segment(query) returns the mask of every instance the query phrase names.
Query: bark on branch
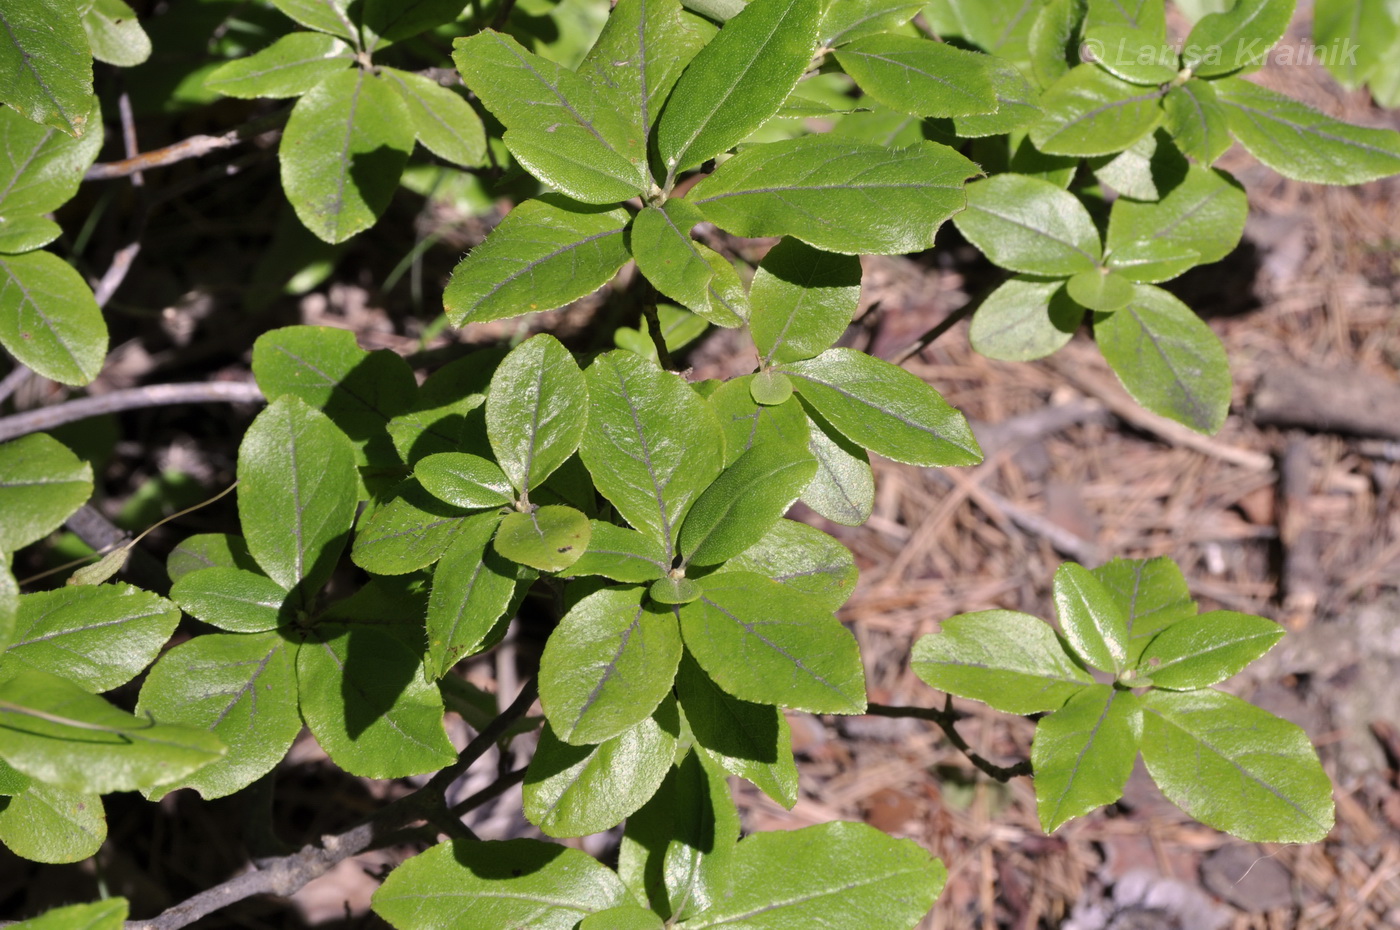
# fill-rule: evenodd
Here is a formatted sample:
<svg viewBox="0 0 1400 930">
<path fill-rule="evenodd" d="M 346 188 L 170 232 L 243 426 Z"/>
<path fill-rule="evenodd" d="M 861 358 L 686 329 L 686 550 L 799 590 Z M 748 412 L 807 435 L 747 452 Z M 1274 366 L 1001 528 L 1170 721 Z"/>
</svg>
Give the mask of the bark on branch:
<svg viewBox="0 0 1400 930">
<path fill-rule="evenodd" d="M 198 382 L 143 386 L 90 397 L 85 397 L 0 418 L 0 443 L 30 433 L 52 429 L 58 426 L 96 416 L 139 408 L 197 403 L 261 403 L 265 399 L 255 384 L 232 382 Z"/>
</svg>

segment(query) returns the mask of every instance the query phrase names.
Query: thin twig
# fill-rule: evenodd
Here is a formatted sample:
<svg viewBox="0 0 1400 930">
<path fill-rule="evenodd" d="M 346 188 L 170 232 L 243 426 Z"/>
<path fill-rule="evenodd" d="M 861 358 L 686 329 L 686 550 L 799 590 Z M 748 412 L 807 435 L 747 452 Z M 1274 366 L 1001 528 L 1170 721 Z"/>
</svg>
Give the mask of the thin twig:
<svg viewBox="0 0 1400 930">
<path fill-rule="evenodd" d="M 459 819 L 471 811 L 493 800 L 524 780 L 528 767 L 521 767 L 505 774 L 489 785 L 464 799 L 452 807 L 450 812 L 453 818 Z"/>
<path fill-rule="evenodd" d="M 675 370 L 675 365 L 666 343 L 665 336 L 659 317 L 657 305 L 657 294 L 655 288 L 648 282 L 643 284 L 642 312 L 651 339 L 658 355 L 658 360 L 662 368 L 669 371 Z"/>
<path fill-rule="evenodd" d="M 0 382 L 0 403 L 2 403 L 24 384 L 31 374 L 31 369 L 15 361 L 16 367 L 9 372 Z"/>
<path fill-rule="evenodd" d="M 901 365 L 922 352 L 961 321 L 971 316 L 991 291 L 989 290 L 950 313 L 941 321 L 918 338 L 892 360 L 894 364 Z"/>
<path fill-rule="evenodd" d="M 499 31 L 503 30 L 509 19 L 515 5 L 516 0 L 501 0 L 501 3 L 491 23 L 490 28 Z"/>
<path fill-rule="evenodd" d="M 265 399 L 255 384 L 236 382 L 197 382 L 153 385 L 128 389 L 91 397 L 81 398 L 0 418 L 0 442 L 88 418 L 133 409 L 195 403 L 262 403 Z"/>
<path fill-rule="evenodd" d="M 440 771 L 425 785 L 425 789 L 436 793 L 438 798 L 445 797 L 446 789 L 469 769 L 473 764 L 504 736 L 511 725 L 526 714 L 538 695 L 537 682 L 532 678 L 526 682 L 520 693 L 508 708 L 500 714 L 465 747 L 454 764 Z"/>
<path fill-rule="evenodd" d="M 1005 783 L 1015 777 L 1032 775 L 1031 762 L 1025 760 L 1010 766 L 1000 766 L 990 762 L 975 752 L 956 730 L 955 723 L 964 716 L 952 708 L 952 696 L 947 696 L 943 710 L 921 707 L 894 706 L 875 704 L 868 705 L 867 713 L 874 716 L 897 718 L 916 718 L 934 723 L 940 727 L 953 745 L 968 758 L 973 765 L 993 779 Z"/>
<path fill-rule="evenodd" d="M 130 176 L 150 169 L 166 166 L 240 144 L 251 140 L 270 141 L 281 135 L 280 125 L 291 111 L 289 107 L 251 122 L 218 136 L 195 135 L 168 146 L 113 162 L 95 164 L 85 173 L 84 180 L 103 180 Z"/>
</svg>

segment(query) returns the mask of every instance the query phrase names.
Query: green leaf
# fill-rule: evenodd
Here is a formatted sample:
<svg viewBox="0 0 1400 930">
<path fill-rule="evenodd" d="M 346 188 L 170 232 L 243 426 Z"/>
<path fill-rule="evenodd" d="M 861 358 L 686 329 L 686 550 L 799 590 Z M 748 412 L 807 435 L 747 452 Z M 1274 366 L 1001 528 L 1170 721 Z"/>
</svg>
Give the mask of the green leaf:
<svg viewBox="0 0 1400 930">
<path fill-rule="evenodd" d="M 1088 664 L 1105 671 L 1117 673 L 1127 669 L 1126 644 L 1128 636 L 1127 615 L 1121 604 L 1095 576 L 1078 564 L 1069 562 L 1059 566 L 1054 579 L 1054 598 L 1057 612 L 1064 635 L 1075 655 Z"/>
<path fill-rule="evenodd" d="M 1141 748 L 1149 772 L 1168 799 L 1202 822 L 1251 842 L 1309 843 L 1323 840 L 1334 823 L 1331 784 L 1303 730 L 1236 697 L 1209 689 L 1179 693 L 1153 691 L 1142 698 L 1144 730 Z"/>
<path fill-rule="evenodd" d="M 30 121 L 10 107 L 0 109 L 0 217 L 4 218 L 0 228 L 24 215 L 48 213 L 70 200 L 77 192 L 84 173 L 97 157 L 103 141 L 100 121 L 94 124 L 77 140 L 52 128 Z M 6 248 L 6 252 L 25 251 Z"/>
<path fill-rule="evenodd" d="M 1228 11 L 1209 14 L 1196 23 L 1185 41 L 1180 64 L 1202 77 L 1220 76 L 1262 64 L 1269 50 L 1282 39 L 1292 18 L 1296 4 L 1295 0 L 1237 0 Z"/>
<path fill-rule="evenodd" d="M 1138 667 L 1141 674 L 1150 678 L 1156 687 L 1178 690 L 1204 688 L 1231 677 L 1268 652 L 1284 635 L 1284 628 L 1267 618 L 1220 610 L 1182 619 L 1155 636 L 1143 651 Z"/>
<path fill-rule="evenodd" d="M 1164 37 L 1166 33 L 1164 5 L 1163 0 L 1088 0 L 1085 22 L 1085 30 L 1107 26 L 1123 26 L 1144 31 L 1156 37 Z"/>
<path fill-rule="evenodd" d="M 273 44 L 250 56 L 229 61 L 212 70 L 205 79 L 205 87 L 226 96 L 249 99 L 265 97 L 280 98 L 299 96 L 308 92 L 326 77 L 345 69 L 354 63 L 353 51 L 339 38 L 319 32 L 293 32 L 277 39 Z"/>
<path fill-rule="evenodd" d="M 204 765 L 219 759 L 226 750 L 217 738 L 203 730 L 136 717 L 64 679 L 39 671 L 23 670 L 0 684 L 0 757 L 29 777 L 66 790 L 104 794 L 116 791 L 143 790 L 177 782 Z"/>
<path fill-rule="evenodd" d="M 628 122 L 634 138 L 646 139 L 675 83 L 684 69 L 714 33 L 713 27 L 684 12 L 679 0 L 621 0 L 614 5 L 602 32 L 579 66 L 578 73 L 596 86 L 609 88 L 618 104 L 618 111 Z"/>
<path fill-rule="evenodd" d="M 1086 32 L 1081 49 L 1086 59 L 1096 63 L 1109 73 L 1127 82 L 1142 85 L 1158 85 L 1170 83 L 1177 77 L 1179 60 L 1176 51 L 1164 38 L 1147 31 L 1126 26 L 1100 26 Z"/>
<path fill-rule="evenodd" d="M 1084 311 L 1065 292 L 1063 279 L 1043 280 L 1017 276 L 1007 281 L 990 294 L 975 310 L 969 331 L 969 342 L 977 352 L 990 358 L 1006 361 L 1030 361 L 1051 355 L 1070 342 L 1083 319 Z M 1098 274 L 1094 270 L 1081 273 Z"/>
<path fill-rule="evenodd" d="M 657 911 L 667 915 L 671 924 L 710 907 L 729 893 L 732 862 L 740 831 L 739 817 L 722 770 L 704 752 L 688 752 L 676 765 L 652 800 L 628 820 L 624 844 L 634 843 L 634 850 L 619 851 L 619 872 L 623 870 L 623 856 L 634 853 L 644 896 Z"/>
<path fill-rule="evenodd" d="M 474 523 L 489 521 L 493 527 L 499 520 L 499 514 L 466 511 L 443 503 L 430 495 L 414 480 L 398 485 L 391 500 L 370 512 L 368 521 L 362 520 L 356 536 L 351 556 L 355 564 L 378 575 L 401 575 L 425 568 L 440 559 L 456 537 Z"/>
<path fill-rule="evenodd" d="M 958 230 L 994 263 L 1008 269 L 1034 275 L 1067 276 L 1096 268 L 1102 256 L 1100 237 L 1091 216 L 1077 197 L 1047 181 L 1013 174 L 1004 174 L 968 185 L 968 209 L 953 220 Z"/>
<path fill-rule="evenodd" d="M 57 528 L 91 496 L 93 488 L 92 466 L 73 454 L 66 446 L 44 433 L 34 433 L 0 445 L 0 510 L 6 517 L 0 524 L 0 552 L 10 553 L 44 537 Z"/>
<path fill-rule="evenodd" d="M 1011 61 L 1022 62 L 1028 54 L 1027 41 L 1033 18 L 1032 13 L 1037 5 L 1020 0 L 936 0 L 925 9 L 925 19 L 936 33 L 944 38 L 960 37 L 988 53 Z"/>
<path fill-rule="evenodd" d="M 673 612 L 645 607 L 642 588 L 605 588 L 582 599 L 564 617 L 551 634 L 540 661 L 540 701 L 555 734 L 565 742 L 575 745 L 603 743 L 646 720 L 670 692 L 682 651 L 680 632 Z"/>
<path fill-rule="evenodd" d="M 940 225 L 965 207 L 964 180 L 980 172 L 973 163 L 946 146 L 926 141 L 900 150 L 824 136 L 804 136 L 791 140 L 747 147 L 694 187 L 687 197 L 715 224 L 736 235 L 750 237 L 792 235 L 820 249 L 847 254 L 901 254 L 929 249 Z"/>
<path fill-rule="evenodd" d="M 484 413 L 485 397 L 491 375 L 506 353 L 506 347 L 497 347 L 471 353 L 433 372 L 421 386 L 412 409 L 391 421 L 388 429 L 403 462 L 413 464 L 430 454 L 465 450 L 484 451 L 489 447 L 485 436 Z"/>
<path fill-rule="evenodd" d="M 100 126 L 101 120 L 93 93 L 93 74 L 89 43 L 82 24 L 78 5 L 64 0 L 27 0 L 20 3 L 8 3 L 0 15 L 0 73 L 6 76 L 0 99 L 26 118 L 40 124 L 53 127 L 71 136 L 80 137 L 89 129 L 89 120 Z"/>
<path fill-rule="evenodd" d="M 767 703 L 815 713 L 862 713 L 866 707 L 864 674 L 855 637 L 832 616 L 823 602 L 763 576 L 747 572 L 721 572 L 702 578 L 703 596 L 698 600 L 678 609 L 686 647 L 720 688 L 739 699 Z"/>
<path fill-rule="evenodd" d="M 1248 212 L 1247 196 L 1242 186 L 1225 172 L 1192 165 L 1183 181 L 1156 203 L 1137 203 L 1121 198 L 1115 202 L 1109 220 L 1107 243 L 1110 254 L 1117 255 L 1137 244 L 1149 245 L 1146 255 L 1174 259 L 1188 251 L 1197 253 L 1200 264 L 1219 261 L 1235 249 L 1242 237 Z"/>
<path fill-rule="evenodd" d="M 14 639 L 3 659 L 6 669 L 28 668 L 60 676 L 95 693 L 111 690 L 131 680 L 153 661 L 173 633 L 180 619 L 180 611 L 173 602 L 129 585 L 75 585 L 49 591 L 26 594 L 20 598 Z"/>
<path fill-rule="evenodd" d="M 523 788 L 525 817 L 548 835 L 558 837 L 583 836 L 612 828 L 641 807 L 657 791 L 669 769 L 674 755 L 679 724 L 674 700 L 667 700 L 647 720 L 596 746 L 572 746 L 561 741 L 548 725 L 541 733 L 539 745 L 527 771 Z"/>
<path fill-rule="evenodd" d="M 884 33 L 858 39 L 836 50 L 835 56 L 843 69 L 852 77 L 864 92 L 880 103 L 898 111 L 924 117 L 952 117 L 995 113 L 998 107 L 987 56 L 918 37 Z"/>
<path fill-rule="evenodd" d="M 594 520 L 591 524 L 591 536 L 588 548 L 569 570 L 572 575 L 600 575 L 615 581 L 636 583 L 660 579 L 669 568 L 670 556 L 657 542 L 637 531 Z"/>
<path fill-rule="evenodd" d="M 95 855 L 108 835 L 101 796 L 93 793 L 67 790 L 36 782 L 21 793 L 0 802 L 0 841 L 15 854 L 33 861 L 58 864 L 78 862 Z M 63 925 L 64 930 L 89 924 L 76 922 Z"/>
<path fill-rule="evenodd" d="M 1031 750 L 1039 821 L 1047 834 L 1068 821 L 1121 798 L 1134 765 L 1143 728 L 1141 703 L 1132 693 L 1104 685 L 1092 685 L 1071 696 L 1061 709 L 1039 720 Z"/>
<path fill-rule="evenodd" d="M 662 918 L 653 912 L 637 905 L 623 905 L 588 916 L 578 924 L 578 930 L 665 930 Z"/>
<path fill-rule="evenodd" d="M 802 495 L 802 502 L 823 517 L 841 525 L 859 526 L 869 518 L 874 508 L 874 479 L 867 451 L 840 434 L 816 414 L 810 420 L 810 450 L 818 463 L 817 473 Z"/>
<path fill-rule="evenodd" d="M 1174 562 L 1165 556 L 1149 560 L 1114 559 L 1091 572 L 1118 599 L 1127 613 L 1128 641 L 1127 658 L 1130 665 L 1137 665 L 1145 647 L 1157 633 L 1182 619 L 1197 615 L 1197 606 L 1190 596 L 1185 578 Z"/>
<path fill-rule="evenodd" d="M 16 619 L 19 606 L 19 590 L 17 582 L 8 565 L 0 565 L 0 655 L 2 655 L 12 642 L 15 634 Z"/>
<path fill-rule="evenodd" d="M 496 463 L 476 455 L 456 452 L 434 453 L 420 460 L 414 468 L 414 475 L 426 490 L 435 497 L 454 506 L 469 509 L 498 508 L 512 503 L 515 496 L 510 480 Z"/>
<path fill-rule="evenodd" d="M 12 254 L 26 252 L 41 248 L 59 238 L 63 233 L 62 228 L 55 222 L 44 217 L 34 216 L 8 217 L 0 215 L 0 254 Z"/>
<path fill-rule="evenodd" d="M 359 46 L 359 37 L 357 31 L 346 11 L 352 0 L 272 0 L 273 5 L 294 21 L 308 28 L 340 37 Z"/>
<path fill-rule="evenodd" d="M 888 32 L 905 24 L 917 14 L 925 4 L 911 3 L 907 0 L 826 0 L 826 6 L 819 35 L 820 46 L 834 48 L 865 36 Z"/>
<path fill-rule="evenodd" d="M 749 313 L 749 300 L 737 273 L 726 258 L 690 238 L 690 230 L 705 219 L 698 209 L 685 201 L 672 199 L 662 207 L 647 206 L 638 215 L 630 231 L 629 247 L 640 271 L 663 294 L 717 325 L 728 327 L 740 327 Z"/>
<path fill-rule="evenodd" d="M 774 524 L 758 543 L 726 562 L 721 571 L 736 571 L 757 573 L 799 591 L 834 611 L 847 601 L 854 591 L 859 576 L 851 551 L 838 540 L 815 528 L 793 520 L 783 519 Z"/>
<path fill-rule="evenodd" d="M 118 897 L 91 904 L 72 905 L 53 909 L 40 916 L 13 925 L 14 930 L 122 930 L 128 911 L 127 899 Z"/>
<path fill-rule="evenodd" d="M 1375 83 L 1378 72 L 1394 61 L 1391 53 L 1400 32 L 1393 4 L 1388 11 L 1384 4 L 1359 0 L 1318 0 L 1314 3 L 1312 35 L 1318 48 L 1345 48 L 1355 53 L 1349 56 L 1344 52 L 1326 62 L 1330 71 L 1346 89 L 1356 89 L 1369 78 Z M 1382 106 L 1390 106 L 1379 100 Z"/>
<path fill-rule="evenodd" d="M 588 386 L 571 353 L 555 337 L 543 333 L 526 340 L 508 354 L 492 376 L 486 407 L 486 426 L 495 458 L 516 489 L 525 495 L 543 482 L 577 450 L 587 418 Z"/>
<path fill-rule="evenodd" d="M 1215 82 L 1220 102 L 1224 106 L 1230 130 L 1244 147 L 1259 160 L 1285 177 L 1311 183 L 1348 185 L 1359 184 L 1400 173 L 1400 134 L 1392 130 L 1360 127 L 1335 120 L 1299 102 L 1238 78 L 1228 78 Z"/>
<path fill-rule="evenodd" d="M 591 410 L 579 452 L 599 491 L 632 526 L 660 543 L 667 554 L 674 553 L 679 526 L 697 497 L 721 473 L 723 441 L 720 426 L 709 405 L 684 380 L 631 353 L 616 351 L 599 356 L 586 370 Z"/>
<path fill-rule="evenodd" d="M 20 362 L 42 376 L 66 384 L 78 386 L 91 382 L 100 371 L 106 355 L 108 331 L 89 286 L 73 267 L 52 253 L 38 251 L 20 255 L 0 255 L 0 343 Z"/>
<path fill-rule="evenodd" d="M 751 289 L 753 308 L 750 324 L 755 344 L 767 363 L 796 361 L 815 356 L 831 346 L 843 335 L 858 307 L 861 278 L 859 257 L 833 254 L 813 248 L 796 239 L 786 238 L 770 249 L 755 273 Z"/>
<path fill-rule="evenodd" d="M 1071 70 L 1071 59 L 1076 64 L 1080 63 L 1080 55 L 1077 42 L 1085 6 L 1083 0 L 1049 0 L 1038 12 L 1027 37 L 1032 76 L 1041 88 L 1049 87 Z"/>
<path fill-rule="evenodd" d="M 1049 155 L 1094 156 L 1111 154 L 1124 150 L 1152 132 L 1162 120 L 1162 110 L 1158 102 L 1165 95 L 1159 88 L 1147 88 L 1124 81 L 1091 64 L 1084 64 L 1073 69 L 1049 88 L 1041 97 L 1042 117 L 1030 128 L 1030 136 L 1037 149 Z"/>
<path fill-rule="evenodd" d="M 624 210 L 597 211 L 561 200 L 536 199 L 520 204 L 455 269 L 443 298 L 452 325 L 501 319 L 536 311 L 552 310 L 588 294 L 609 281 L 630 257 L 622 233 L 630 218 Z"/>
<path fill-rule="evenodd" d="M 785 443 L 759 443 L 723 471 L 695 502 L 681 529 L 679 547 L 687 565 L 717 565 L 755 545 L 797 499 L 816 473 L 816 462 L 805 446 Z"/>
<path fill-rule="evenodd" d="M 1103 312 L 1111 312 L 1119 309 L 1131 302 L 1135 294 L 1133 282 L 1105 268 L 1085 271 L 1075 275 L 1066 282 L 1066 292 L 1076 302 L 1087 309 Z"/>
<path fill-rule="evenodd" d="M 254 572 L 258 571 L 257 563 L 248 551 L 242 536 L 209 533 L 187 537 L 174 548 L 167 557 L 166 570 L 172 582 L 176 582 L 186 575 L 201 569 L 214 567 L 239 568 Z"/>
<path fill-rule="evenodd" d="M 283 188 L 303 225 L 317 236 L 328 243 L 339 243 L 372 226 L 387 208 L 414 143 L 415 129 L 407 107 L 389 83 L 357 67 L 326 76 L 297 102 L 284 130 L 279 149 Z"/>
<path fill-rule="evenodd" d="M 1211 83 L 1198 79 L 1193 79 L 1170 90 L 1164 100 L 1165 126 L 1182 153 L 1208 168 L 1233 145 L 1226 111 L 1222 106 Z"/>
<path fill-rule="evenodd" d="M 1221 428 L 1229 410 L 1231 381 L 1228 357 L 1218 337 L 1190 308 L 1168 292 L 1150 285 L 1137 285 L 1135 298 L 1124 308 L 1095 320 L 1094 332 L 1101 351 L 1131 396 L 1146 409 L 1179 422 L 1203 434 L 1213 434 Z"/>
<path fill-rule="evenodd" d="M 1190 164 L 1160 130 L 1140 140 L 1120 154 L 1091 160 L 1090 165 L 1096 179 L 1124 198 L 1147 201 L 1157 201 L 1168 190 L 1178 185 L 1186 177 Z"/>
<path fill-rule="evenodd" d="M 989 70 L 997 106 L 996 113 L 955 117 L 952 122 L 958 137 L 965 138 L 976 138 L 1006 134 L 1021 129 L 1037 119 L 1041 111 L 1038 104 L 1039 94 L 1019 68 L 1009 62 L 989 58 L 984 66 Z"/>
<path fill-rule="evenodd" d="M 680 925 L 685 930 L 741 926 L 749 930 L 799 930 L 824 924 L 875 930 L 904 930 L 924 919 L 946 882 L 947 870 L 914 841 L 892 838 L 864 823 L 832 822 L 795 830 L 752 834 L 737 845 L 732 868 L 732 892 L 710 909 Z"/>
<path fill-rule="evenodd" d="M 981 462 L 981 451 L 963 415 L 947 404 L 933 388 L 903 369 L 853 349 L 834 348 L 814 358 L 793 363 L 782 370 L 792 379 L 799 395 L 847 438 L 875 453 L 895 461 L 924 466 L 969 465 Z"/>
<path fill-rule="evenodd" d="M 414 37 L 421 33 L 456 21 L 463 12 L 464 5 L 454 0 L 366 0 L 363 6 L 363 24 L 366 34 L 366 43 L 372 48 Z"/>
<path fill-rule="evenodd" d="M 495 551 L 509 560 L 546 572 L 562 571 L 572 565 L 587 547 L 591 530 L 588 519 L 583 513 L 567 506 L 549 505 L 527 513 L 519 512 L 508 514 L 502 521 L 494 542 Z"/>
<path fill-rule="evenodd" d="M 982 701 L 999 710 L 1022 715 L 1059 709 L 1069 698 L 1093 682 L 1093 678 L 1073 660 L 1049 624 L 1026 614 L 1001 609 L 958 615 L 943 622 L 939 633 L 924 636 L 915 643 L 911 666 L 918 677 L 936 689 L 962 697 Z"/>
<path fill-rule="evenodd" d="M 1117 275 L 1134 283 L 1150 284 L 1159 283 L 1173 279 L 1201 263 L 1201 257 L 1198 252 L 1176 243 L 1162 240 L 1140 240 L 1122 245 L 1106 254 L 1105 265 Z M 1119 203 L 1127 203 L 1120 199 Z"/>
<path fill-rule="evenodd" d="M 424 681 L 420 658 L 392 634 L 372 625 L 322 622 L 296 652 L 296 672 L 302 717 L 319 743 L 336 764 L 351 774 L 372 778 L 397 778 L 435 771 L 451 763 L 458 756 L 443 727 L 444 706 L 437 686 Z"/>
<path fill-rule="evenodd" d="M 96 0 L 83 16 L 82 21 L 93 57 L 100 61 L 123 67 L 133 67 L 146 61 L 152 52 L 151 40 L 139 23 L 135 12 L 121 0 Z"/>
<path fill-rule="evenodd" d="M 668 350 L 674 354 L 708 331 L 709 324 L 707 320 L 689 311 L 671 304 L 662 303 L 657 305 L 658 317 L 662 334 Z M 658 359 L 655 345 L 644 320 L 640 328 L 620 327 L 614 331 L 614 341 L 617 346 L 653 361 Z"/>
<path fill-rule="evenodd" d="M 722 384 L 709 398 L 724 434 L 724 466 L 731 466 L 748 451 L 757 447 L 776 445 L 798 450 L 808 449 L 810 437 L 807 417 L 799 403 L 782 403 L 775 405 L 760 405 L 753 398 L 753 386 L 758 375 L 735 378 Z"/>
<path fill-rule="evenodd" d="M 435 154 L 449 162 L 468 167 L 475 167 L 484 163 L 486 150 L 485 132 L 481 119 L 462 96 L 427 77 L 382 66 L 378 73 L 399 94 L 407 108 L 418 141 Z"/>
<path fill-rule="evenodd" d="M 425 670 L 430 680 L 440 679 L 461 659 L 479 652 L 489 638 L 498 621 L 505 615 L 516 592 L 516 569 L 488 547 L 497 527 L 494 520 L 481 520 L 470 523 L 445 552 L 435 568 L 427 612 L 427 651 Z"/>
<path fill-rule="evenodd" d="M 631 898 L 616 873 L 585 852 L 531 839 L 503 841 L 448 841 L 410 858 L 397 867 L 373 895 L 373 910 L 398 930 L 433 930 L 447 926 L 470 927 L 479 930 L 511 930 L 528 925 L 532 930 L 575 930 L 580 918 L 631 902 Z"/>
<path fill-rule="evenodd" d="M 668 574 L 652 583 L 648 588 L 648 597 L 658 605 L 677 606 L 691 603 L 700 597 L 702 592 L 700 586 L 692 579 Z"/>
<path fill-rule="evenodd" d="M 534 176 L 578 201 L 601 204 L 612 203 L 646 192 L 650 185 L 646 167 L 646 135 L 637 132 L 625 117 L 620 96 L 551 61 L 532 54 L 511 37 L 489 29 L 454 42 L 453 59 L 471 91 L 508 128 L 504 140 L 514 156 Z"/>
<path fill-rule="evenodd" d="M 297 710 L 297 686 L 293 647 L 283 636 L 272 632 L 253 635 L 214 634 L 197 636 L 165 653 L 151 669 L 142 686 L 136 711 L 167 723 L 183 724 L 211 732 L 229 748 L 226 756 L 152 793 L 157 796 L 180 787 L 192 788 L 207 800 L 238 792 L 272 770 L 283 758 L 303 726 Z"/>
<path fill-rule="evenodd" d="M 757 404 L 767 407 L 774 407 L 782 405 L 792 397 L 794 391 L 790 378 L 778 371 L 764 370 L 754 374 L 749 382 L 750 398 Z"/>
<path fill-rule="evenodd" d="M 238 461 L 238 510 L 248 548 L 266 574 L 288 591 L 304 583 L 303 598 L 314 592 L 329 577 L 348 538 L 355 515 L 357 496 L 353 448 L 349 440 L 326 416 L 294 396 L 282 396 L 271 403 L 251 424 L 240 445 Z"/>
<path fill-rule="evenodd" d="M 767 121 L 779 108 L 806 69 L 815 50 L 821 11 L 821 0 L 753 0 L 699 52 L 679 78 L 656 126 L 657 151 L 670 176 L 697 166 L 737 144 Z"/>
</svg>

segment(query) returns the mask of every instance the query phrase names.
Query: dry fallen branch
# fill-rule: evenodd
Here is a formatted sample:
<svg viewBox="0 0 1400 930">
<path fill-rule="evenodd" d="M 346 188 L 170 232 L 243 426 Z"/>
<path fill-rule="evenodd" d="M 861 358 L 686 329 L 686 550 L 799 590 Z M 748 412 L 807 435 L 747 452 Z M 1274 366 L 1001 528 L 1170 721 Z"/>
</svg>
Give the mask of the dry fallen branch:
<svg viewBox="0 0 1400 930">
<path fill-rule="evenodd" d="M 255 384 L 235 382 L 195 382 L 144 386 L 91 397 L 87 397 L 0 418 L 0 443 L 17 437 L 93 417 L 139 408 L 198 403 L 261 403 L 265 399 Z"/>
</svg>

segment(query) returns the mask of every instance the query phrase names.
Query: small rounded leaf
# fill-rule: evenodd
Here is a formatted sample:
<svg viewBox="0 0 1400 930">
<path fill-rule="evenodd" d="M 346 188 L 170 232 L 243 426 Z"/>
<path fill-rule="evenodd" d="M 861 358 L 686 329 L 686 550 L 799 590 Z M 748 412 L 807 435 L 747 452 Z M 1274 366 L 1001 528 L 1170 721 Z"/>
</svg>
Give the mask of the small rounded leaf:
<svg viewBox="0 0 1400 930">
<path fill-rule="evenodd" d="M 793 392 L 792 383 L 783 373 L 774 371 L 763 371 L 755 375 L 750 383 L 750 393 L 755 403 L 766 406 L 775 406 L 783 403 L 791 397 Z"/>
<path fill-rule="evenodd" d="M 549 505 L 538 509 L 531 513 L 511 513 L 502 520 L 494 542 L 496 551 L 505 558 L 542 571 L 561 571 L 573 565 L 585 551 L 591 538 L 591 528 L 587 516 L 572 508 L 559 505 Z"/>
<path fill-rule="evenodd" d="M 653 582 L 649 589 L 649 597 L 658 603 L 668 605 L 681 605 L 690 603 L 698 599 L 702 593 L 701 588 L 694 580 L 682 577 L 672 577 L 668 575 Z"/>
</svg>

